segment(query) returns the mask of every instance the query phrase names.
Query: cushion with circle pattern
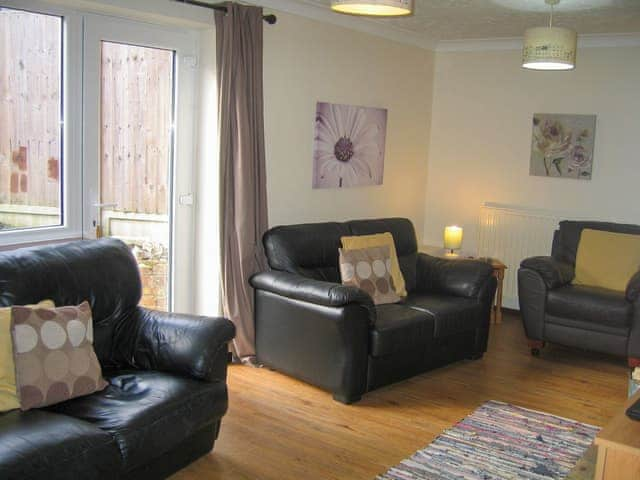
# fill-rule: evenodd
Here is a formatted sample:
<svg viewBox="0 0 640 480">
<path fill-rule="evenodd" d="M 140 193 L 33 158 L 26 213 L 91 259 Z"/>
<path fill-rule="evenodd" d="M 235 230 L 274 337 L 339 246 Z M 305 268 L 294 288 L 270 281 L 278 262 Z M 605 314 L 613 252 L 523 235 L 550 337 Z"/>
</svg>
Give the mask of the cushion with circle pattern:
<svg viewBox="0 0 640 480">
<path fill-rule="evenodd" d="M 51 308 L 27 307 L 17 306 L 12 307 L 12 323 L 11 330 L 16 370 L 16 385 L 21 409 L 23 410 L 55 404 L 69 399 L 90 394 L 105 388 L 108 384 L 103 378 L 101 368 L 93 347 L 93 326 L 91 308 L 87 301 L 80 305 Z"/>
<path fill-rule="evenodd" d="M 339 249 L 339 261 L 342 284 L 356 286 L 367 292 L 372 298 L 375 305 L 399 302 L 401 298 L 394 290 L 391 275 L 392 266 L 390 256 L 390 250 L 388 246 L 379 246 L 353 250 Z"/>
</svg>

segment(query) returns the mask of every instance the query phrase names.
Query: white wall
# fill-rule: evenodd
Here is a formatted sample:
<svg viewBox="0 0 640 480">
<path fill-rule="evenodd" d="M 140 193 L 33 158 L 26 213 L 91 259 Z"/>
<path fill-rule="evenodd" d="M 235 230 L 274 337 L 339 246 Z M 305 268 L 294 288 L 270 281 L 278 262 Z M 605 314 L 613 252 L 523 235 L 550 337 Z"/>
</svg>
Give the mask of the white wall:
<svg viewBox="0 0 640 480">
<path fill-rule="evenodd" d="M 571 72 L 531 72 L 520 68 L 520 51 L 458 52 L 437 53 L 436 60 L 430 152 L 426 192 L 425 239 L 428 244 L 441 245 L 444 225 L 459 224 L 465 228 L 464 251 L 476 249 L 476 228 L 479 206 L 486 201 L 564 212 L 606 220 L 619 220 L 640 223 L 640 204 L 637 193 L 640 185 L 640 47 L 620 48 L 581 48 L 578 52 L 577 68 Z M 569 113 L 597 115 L 593 176 L 592 181 L 546 178 L 529 176 L 532 113 Z"/>
<path fill-rule="evenodd" d="M 418 235 L 422 231 L 429 123 L 431 114 L 432 74 L 433 54 L 428 51 L 278 11 L 278 24 L 265 27 L 264 64 L 265 129 L 266 142 L 269 214 L 271 225 L 321 221 L 337 221 L 354 218 L 405 216 L 414 221 Z M 315 109 L 318 101 L 388 108 L 388 124 L 383 185 L 345 189 L 311 189 Z"/>
</svg>

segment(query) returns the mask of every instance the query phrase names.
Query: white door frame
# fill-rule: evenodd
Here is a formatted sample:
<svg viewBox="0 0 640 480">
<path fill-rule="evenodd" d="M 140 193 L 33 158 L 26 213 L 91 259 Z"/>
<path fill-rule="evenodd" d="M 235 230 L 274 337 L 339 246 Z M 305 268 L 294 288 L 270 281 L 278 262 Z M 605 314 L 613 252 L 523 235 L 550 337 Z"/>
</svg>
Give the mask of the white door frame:
<svg viewBox="0 0 640 480">
<path fill-rule="evenodd" d="M 197 37 L 194 31 L 87 13 L 84 17 L 83 90 L 83 203 L 84 207 L 83 224 L 83 237 L 95 238 L 94 221 L 100 222 L 100 209 L 94 206 L 98 201 L 99 184 L 100 130 L 100 88 L 101 40 L 172 50 L 176 52 L 175 75 L 175 105 L 173 133 L 174 143 L 173 148 L 174 152 L 171 176 L 170 216 L 171 222 L 171 288 L 169 309 L 173 311 L 192 312 L 194 307 L 193 257 L 194 245 L 193 178 L 195 151 L 195 116 L 197 52 Z"/>
</svg>

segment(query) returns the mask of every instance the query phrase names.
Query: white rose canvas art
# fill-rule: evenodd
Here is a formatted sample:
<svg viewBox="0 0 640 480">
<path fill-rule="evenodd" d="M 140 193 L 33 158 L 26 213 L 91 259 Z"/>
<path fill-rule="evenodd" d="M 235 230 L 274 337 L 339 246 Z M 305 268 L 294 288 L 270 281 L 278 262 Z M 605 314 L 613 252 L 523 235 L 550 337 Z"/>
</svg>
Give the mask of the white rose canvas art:
<svg viewBox="0 0 640 480">
<path fill-rule="evenodd" d="M 387 109 L 318 102 L 316 107 L 312 188 L 344 188 L 382 184 L 383 180 L 387 116 Z"/>
<path fill-rule="evenodd" d="M 540 176 L 570 178 L 582 180 L 590 180 L 592 175 L 596 119 L 596 115 L 548 114 L 535 113 L 533 117 L 533 125 L 530 170 L 531 175 Z"/>
</svg>

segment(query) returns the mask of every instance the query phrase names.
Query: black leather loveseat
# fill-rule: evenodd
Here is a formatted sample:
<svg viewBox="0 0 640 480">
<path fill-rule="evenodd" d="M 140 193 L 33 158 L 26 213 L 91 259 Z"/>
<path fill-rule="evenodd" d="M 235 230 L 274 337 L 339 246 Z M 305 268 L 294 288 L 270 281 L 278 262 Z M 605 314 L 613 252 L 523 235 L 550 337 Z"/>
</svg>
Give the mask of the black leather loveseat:
<svg viewBox="0 0 640 480">
<path fill-rule="evenodd" d="M 418 253 L 413 223 L 406 219 L 386 219 L 284 226 L 273 228 L 264 235 L 264 244 L 271 271 L 252 276 L 251 284 L 255 289 L 255 318 L 257 358 L 264 364 L 330 391 L 336 400 L 347 403 L 358 401 L 365 392 L 455 360 L 480 357 L 486 351 L 491 305 L 496 285 L 490 265 L 477 261 L 441 259 Z M 342 236 L 375 234 L 384 232 L 392 234 L 409 295 L 402 303 L 374 306 L 371 297 L 361 289 L 340 284 L 338 253 Z"/>
<path fill-rule="evenodd" d="M 605 222 L 562 221 L 554 234 L 551 256 L 532 257 L 522 261 L 518 274 L 518 287 L 520 308 L 526 334 L 532 354 L 537 356 L 546 341 L 629 358 L 628 364 L 633 367 L 640 365 L 640 272 L 631 278 L 625 293 L 602 288 L 582 285 L 573 285 L 577 252 L 582 230 L 588 229 L 640 235 L 640 226 Z"/>
<path fill-rule="evenodd" d="M 0 306 L 35 303 L 44 299 L 53 299 L 58 306 L 78 304 L 87 299 L 91 304 L 94 326 L 94 346 L 109 385 L 105 390 L 46 408 L 23 412 L 16 410 L 0 414 L 0 478 L 4 480 L 54 479 L 72 479 L 163 478 L 211 450 L 227 406 L 226 372 L 227 364 L 227 342 L 234 337 L 234 326 L 226 319 L 161 313 L 138 307 L 141 294 L 141 284 L 136 263 L 127 246 L 120 241 L 103 239 L 98 241 L 83 241 L 54 246 L 15 250 L 0 254 Z"/>
</svg>

